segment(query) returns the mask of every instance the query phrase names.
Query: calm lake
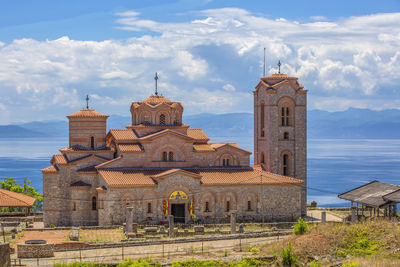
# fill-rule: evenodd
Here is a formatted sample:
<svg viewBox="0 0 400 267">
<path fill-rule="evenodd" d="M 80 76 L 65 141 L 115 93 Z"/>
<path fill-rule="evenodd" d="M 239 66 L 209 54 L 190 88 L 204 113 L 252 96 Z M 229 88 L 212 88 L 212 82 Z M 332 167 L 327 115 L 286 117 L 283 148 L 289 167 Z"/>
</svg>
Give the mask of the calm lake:
<svg viewBox="0 0 400 267">
<path fill-rule="evenodd" d="M 365 183 L 375 180 L 389 183 L 400 184 L 400 140 L 331 139 L 310 139 L 308 143 L 308 202 L 315 200 L 321 206 L 346 206 L 350 204 L 337 198 L 338 194 Z M 32 180 L 32 185 L 42 192 L 42 176 L 40 169 L 49 166 L 52 154 L 59 153 L 58 149 L 67 145 L 68 138 L 60 138 L 56 139 L 0 139 L 0 178 L 7 177 L 13 177 L 20 181 L 26 178 Z M 210 137 L 212 142 L 225 141 L 236 142 L 242 147 L 253 152 L 253 139 L 241 139 L 229 137 Z"/>
</svg>

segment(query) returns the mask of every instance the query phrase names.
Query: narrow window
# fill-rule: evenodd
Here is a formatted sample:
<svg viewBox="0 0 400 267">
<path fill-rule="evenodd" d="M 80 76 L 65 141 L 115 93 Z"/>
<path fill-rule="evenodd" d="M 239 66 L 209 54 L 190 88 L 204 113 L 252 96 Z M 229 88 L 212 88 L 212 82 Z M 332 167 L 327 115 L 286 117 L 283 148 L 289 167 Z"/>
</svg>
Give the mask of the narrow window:
<svg viewBox="0 0 400 267">
<path fill-rule="evenodd" d="M 260 115 L 261 119 L 260 117 L 261 120 L 261 137 L 264 137 L 265 133 L 264 128 L 264 105 L 262 102 L 261 107 L 261 112 L 260 110 L 261 116 Z"/>
<path fill-rule="evenodd" d="M 261 158 L 260 162 L 263 163 L 265 163 L 264 154 L 265 153 L 261 153 Z"/>
<path fill-rule="evenodd" d="M 167 152 L 163 152 L 163 156 L 162 160 L 164 161 L 168 161 L 168 156 Z"/>
<path fill-rule="evenodd" d="M 93 197 L 92 200 L 92 210 L 97 210 L 97 201 L 96 197 Z"/>
<path fill-rule="evenodd" d="M 173 157 L 173 152 L 169 152 L 169 161 L 173 161 L 174 160 Z"/>
<path fill-rule="evenodd" d="M 208 200 L 205 204 L 205 212 L 209 212 L 210 211 L 209 208 L 209 203 Z"/>
<path fill-rule="evenodd" d="M 284 155 L 283 156 L 283 175 L 286 176 L 288 175 L 288 155 L 286 154 Z"/>
<path fill-rule="evenodd" d="M 289 107 L 286 107 L 286 115 L 285 113 L 286 117 L 286 126 L 289 126 L 290 125 L 289 120 Z"/>
<path fill-rule="evenodd" d="M 289 138 L 289 133 L 288 132 L 284 132 L 284 139 L 288 140 Z"/>
<path fill-rule="evenodd" d="M 147 213 L 152 213 L 152 206 L 150 201 L 147 205 Z"/>
<path fill-rule="evenodd" d="M 93 135 L 90 139 L 90 145 L 91 149 L 94 149 L 94 139 Z"/>
<path fill-rule="evenodd" d="M 73 202 L 73 211 L 76 211 L 76 204 L 77 203 Z"/>
<path fill-rule="evenodd" d="M 285 126 L 285 109 L 283 106 L 281 109 L 281 126 Z"/>
<path fill-rule="evenodd" d="M 166 125 L 166 119 L 164 114 L 161 114 L 159 118 L 159 124 L 162 125 Z"/>
<path fill-rule="evenodd" d="M 247 210 L 250 211 L 252 210 L 251 206 L 251 202 L 250 199 L 247 203 Z"/>
<path fill-rule="evenodd" d="M 227 201 L 226 204 L 226 212 L 229 212 L 230 210 L 230 201 Z"/>
</svg>

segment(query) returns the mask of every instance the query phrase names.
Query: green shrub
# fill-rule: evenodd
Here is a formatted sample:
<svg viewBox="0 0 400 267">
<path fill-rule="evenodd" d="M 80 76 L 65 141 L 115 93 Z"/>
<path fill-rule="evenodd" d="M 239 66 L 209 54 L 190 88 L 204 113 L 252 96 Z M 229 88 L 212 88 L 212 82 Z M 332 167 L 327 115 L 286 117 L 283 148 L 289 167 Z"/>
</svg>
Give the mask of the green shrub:
<svg viewBox="0 0 400 267">
<path fill-rule="evenodd" d="M 282 265 L 286 267 L 293 266 L 297 263 L 298 259 L 297 255 L 294 252 L 292 248 L 292 246 L 290 242 L 288 242 L 286 248 L 283 248 L 281 252 L 282 261 Z"/>
<path fill-rule="evenodd" d="M 50 228 L 55 228 L 55 225 L 54 224 L 50 224 Z"/>
<path fill-rule="evenodd" d="M 293 234 L 294 233 L 296 235 L 300 235 L 305 234 L 308 230 L 308 226 L 306 222 L 301 218 L 302 217 L 298 218 L 297 222 L 294 226 Z"/>
<path fill-rule="evenodd" d="M 94 263 L 74 262 L 76 263 L 61 264 L 57 264 L 57 263 L 52 266 L 56 267 L 108 267 L 113 265 L 102 264 Z"/>
<path fill-rule="evenodd" d="M 359 263 L 357 262 L 349 262 L 351 263 L 346 263 L 340 266 L 345 267 L 358 267 L 359 265 Z"/>
<path fill-rule="evenodd" d="M 374 240 L 368 236 L 368 232 L 366 228 L 361 230 L 357 229 L 354 229 L 353 232 L 349 233 L 344 243 L 340 249 L 338 249 L 337 254 L 338 256 L 345 257 L 348 255 L 357 256 L 365 256 L 374 254 L 379 252 L 380 248 L 379 243 Z"/>
<path fill-rule="evenodd" d="M 161 265 L 153 263 L 151 263 L 147 261 L 140 259 L 136 260 L 138 261 L 133 261 L 129 259 L 117 265 L 117 267 L 146 267 L 161 266 Z"/>
<path fill-rule="evenodd" d="M 310 261 L 310 267 L 322 267 L 322 264 L 319 262 L 315 260 L 314 259 L 311 263 Z"/>
</svg>

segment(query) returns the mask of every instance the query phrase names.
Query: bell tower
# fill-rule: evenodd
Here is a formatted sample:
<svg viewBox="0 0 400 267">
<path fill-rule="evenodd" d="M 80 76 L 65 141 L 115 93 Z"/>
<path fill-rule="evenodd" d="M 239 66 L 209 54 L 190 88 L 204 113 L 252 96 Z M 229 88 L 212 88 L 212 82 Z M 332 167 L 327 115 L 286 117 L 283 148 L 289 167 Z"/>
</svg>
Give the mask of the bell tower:
<svg viewBox="0 0 400 267">
<path fill-rule="evenodd" d="M 301 192 L 301 214 L 306 215 L 307 187 L 307 161 L 306 146 L 307 142 L 306 129 L 306 123 L 307 109 L 306 104 L 307 90 L 298 82 L 298 78 L 289 76 L 285 74 L 281 74 L 279 69 L 279 73 L 269 76 L 261 78 L 254 92 L 254 164 L 263 166 L 267 171 L 286 176 L 290 176 L 304 181 Z"/>
</svg>

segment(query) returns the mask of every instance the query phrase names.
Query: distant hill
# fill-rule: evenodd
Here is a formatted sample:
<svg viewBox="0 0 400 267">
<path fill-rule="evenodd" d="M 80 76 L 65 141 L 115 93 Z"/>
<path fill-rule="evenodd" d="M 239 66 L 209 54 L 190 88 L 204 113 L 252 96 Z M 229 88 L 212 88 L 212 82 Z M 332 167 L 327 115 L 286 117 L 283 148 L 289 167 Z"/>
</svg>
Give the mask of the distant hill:
<svg viewBox="0 0 400 267">
<path fill-rule="evenodd" d="M 345 111 L 337 112 L 331 112 L 316 110 L 312 110 L 308 112 L 308 138 L 317 139 L 329 138 L 362 139 L 400 139 L 400 110 L 391 110 L 375 111 L 367 109 L 356 109 L 352 108 Z M 193 128 L 201 128 L 211 137 L 240 137 L 253 139 L 253 114 L 249 113 L 229 113 L 227 114 L 200 114 L 184 116 L 183 121 Z M 0 126 L 0 138 L 53 137 L 64 137 L 68 136 L 68 123 L 65 121 L 43 121 L 41 122 L 32 122 L 14 125 L 6 125 Z M 108 128 L 112 129 L 125 128 L 126 125 L 130 124 L 131 118 L 127 116 L 111 115 L 108 121 Z"/>
</svg>

